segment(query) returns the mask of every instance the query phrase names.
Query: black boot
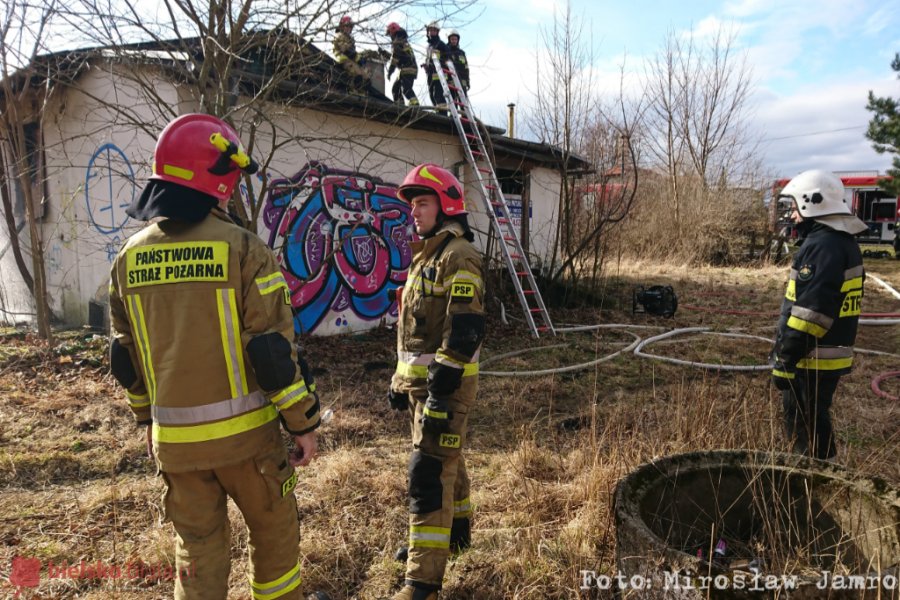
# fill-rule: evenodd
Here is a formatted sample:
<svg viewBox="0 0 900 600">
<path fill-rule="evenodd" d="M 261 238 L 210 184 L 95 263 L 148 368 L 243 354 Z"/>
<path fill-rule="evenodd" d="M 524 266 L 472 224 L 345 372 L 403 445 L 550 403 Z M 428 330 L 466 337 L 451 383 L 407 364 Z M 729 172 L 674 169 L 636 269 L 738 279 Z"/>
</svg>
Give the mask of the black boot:
<svg viewBox="0 0 900 600">
<path fill-rule="evenodd" d="M 470 517 L 453 519 L 452 523 L 450 539 L 450 548 L 451 554 L 458 554 L 468 549 L 471 545 L 471 528 Z"/>
</svg>

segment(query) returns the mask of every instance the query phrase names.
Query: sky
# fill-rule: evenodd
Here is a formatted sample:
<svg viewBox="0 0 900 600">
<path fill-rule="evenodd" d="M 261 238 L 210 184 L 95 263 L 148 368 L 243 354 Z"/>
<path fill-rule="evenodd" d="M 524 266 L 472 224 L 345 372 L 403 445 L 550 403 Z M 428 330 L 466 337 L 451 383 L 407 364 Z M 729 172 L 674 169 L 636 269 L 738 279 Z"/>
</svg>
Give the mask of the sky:
<svg viewBox="0 0 900 600">
<path fill-rule="evenodd" d="M 871 115 L 865 108 L 869 89 L 881 96 L 900 96 L 900 81 L 889 65 L 900 48 L 900 0 L 749 0 L 668 2 L 661 0 L 632 0 L 624 2 L 571 0 L 571 9 L 593 49 L 595 79 L 601 94 L 615 97 L 622 64 L 629 85 L 636 89 L 646 60 L 658 53 L 669 31 L 701 40 L 723 26 L 736 34 L 735 47 L 747 57 L 755 86 L 747 108 L 750 128 L 761 141 L 760 155 L 766 168 L 773 176 L 788 177 L 807 169 L 822 168 L 834 171 L 876 170 L 883 173 L 890 164 L 890 155 L 876 153 L 864 134 Z M 535 60 L 541 28 L 552 27 L 554 14 L 565 10 L 565 2 L 558 0 L 483 0 L 475 10 L 442 22 L 442 38 L 451 27 L 458 27 L 472 70 L 471 104 L 488 123 L 505 127 L 508 102 L 516 103 L 519 112 L 533 103 Z M 414 43 L 424 43 L 422 34 L 411 29 Z M 517 137 L 528 137 L 517 123 Z"/>
</svg>

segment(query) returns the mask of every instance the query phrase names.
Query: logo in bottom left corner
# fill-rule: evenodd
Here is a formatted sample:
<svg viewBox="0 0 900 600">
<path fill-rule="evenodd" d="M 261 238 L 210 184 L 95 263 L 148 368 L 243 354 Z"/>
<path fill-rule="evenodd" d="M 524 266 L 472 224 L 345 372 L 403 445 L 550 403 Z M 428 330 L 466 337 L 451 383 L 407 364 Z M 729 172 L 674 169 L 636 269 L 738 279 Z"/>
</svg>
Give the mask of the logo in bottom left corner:
<svg viewBox="0 0 900 600">
<path fill-rule="evenodd" d="M 23 588 L 36 588 L 40 583 L 40 574 L 42 566 L 40 559 L 17 556 L 12 559 L 12 570 L 9 578 L 9 582 L 16 587 L 16 592 L 14 597 L 18 597 Z"/>
</svg>

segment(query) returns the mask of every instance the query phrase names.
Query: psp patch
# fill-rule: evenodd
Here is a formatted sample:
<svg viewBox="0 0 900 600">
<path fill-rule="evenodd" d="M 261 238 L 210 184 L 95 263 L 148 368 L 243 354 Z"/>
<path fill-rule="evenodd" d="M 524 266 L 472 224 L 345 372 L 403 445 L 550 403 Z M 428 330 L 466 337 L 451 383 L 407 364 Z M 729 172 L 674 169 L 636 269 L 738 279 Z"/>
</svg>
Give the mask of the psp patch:
<svg viewBox="0 0 900 600">
<path fill-rule="evenodd" d="M 808 281 L 813 278 L 814 273 L 814 269 L 813 265 L 806 264 L 801 266 L 798 272 L 798 279 L 801 281 Z"/>
<path fill-rule="evenodd" d="M 283 482 L 282 487 L 282 497 L 284 497 L 291 493 L 295 488 L 297 484 L 298 480 L 298 476 L 295 470 L 287 480 Z"/>
<path fill-rule="evenodd" d="M 462 282 L 452 283 L 451 290 L 451 301 L 456 302 L 470 302 L 474 299 L 475 291 L 475 285 L 471 283 Z"/>
<path fill-rule="evenodd" d="M 451 448 L 459 448 L 461 444 L 461 436 L 454 434 L 448 434 L 444 433 L 446 434 L 441 434 L 439 441 L 439 445 L 442 447 Z"/>
</svg>

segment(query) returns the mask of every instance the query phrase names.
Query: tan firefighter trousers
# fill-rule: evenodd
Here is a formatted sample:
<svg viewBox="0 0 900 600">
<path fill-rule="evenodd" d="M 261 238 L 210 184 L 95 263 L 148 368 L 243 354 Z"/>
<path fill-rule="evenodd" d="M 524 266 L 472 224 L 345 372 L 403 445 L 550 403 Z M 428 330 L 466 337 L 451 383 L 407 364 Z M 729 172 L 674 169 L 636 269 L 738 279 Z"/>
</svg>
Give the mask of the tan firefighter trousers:
<svg viewBox="0 0 900 600">
<path fill-rule="evenodd" d="M 185 575 L 176 579 L 175 600 L 225 600 L 228 591 L 231 539 L 227 511 L 226 496 L 231 497 L 243 515 L 249 531 L 250 579 L 252 598 L 264 600 L 300 600 L 300 571 L 298 562 L 299 524 L 294 490 L 296 475 L 289 463 L 286 449 L 281 444 L 276 448 L 269 447 L 255 458 L 230 466 L 206 470 L 162 474 L 168 486 L 164 498 L 165 515 L 174 525 L 176 533 L 176 569 Z"/>
<path fill-rule="evenodd" d="M 411 395 L 410 409 L 413 446 L 409 467 L 410 517 L 409 524 L 409 549 L 406 577 L 407 583 L 426 589 L 437 589 L 441 587 L 450 549 L 450 535 L 453 518 L 468 518 L 471 513 L 469 496 L 470 484 L 462 452 L 465 442 L 470 399 L 464 402 L 451 398 L 448 409 L 453 413 L 449 433 L 439 434 L 423 431 L 421 419 L 427 393 L 415 394 Z"/>
</svg>

